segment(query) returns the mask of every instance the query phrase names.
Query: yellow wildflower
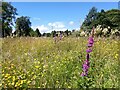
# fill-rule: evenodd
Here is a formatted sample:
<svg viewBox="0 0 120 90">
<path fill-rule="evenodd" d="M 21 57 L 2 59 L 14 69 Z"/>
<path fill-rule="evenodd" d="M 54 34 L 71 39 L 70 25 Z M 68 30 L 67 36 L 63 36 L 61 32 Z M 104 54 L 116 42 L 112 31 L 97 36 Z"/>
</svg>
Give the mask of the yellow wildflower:
<svg viewBox="0 0 120 90">
<path fill-rule="evenodd" d="M 117 54 L 115 54 L 115 58 L 117 59 L 119 55 Z"/>
<path fill-rule="evenodd" d="M 15 76 L 14 75 L 12 79 L 13 79 L 14 82 L 15 80 Z"/>
<path fill-rule="evenodd" d="M 5 77 L 6 78 L 10 76 L 10 74 L 6 74 Z"/>
<path fill-rule="evenodd" d="M 38 69 L 39 67 L 40 66 L 36 66 L 34 67 Z"/>
<path fill-rule="evenodd" d="M 31 81 L 27 81 L 28 84 L 32 82 Z"/>
</svg>

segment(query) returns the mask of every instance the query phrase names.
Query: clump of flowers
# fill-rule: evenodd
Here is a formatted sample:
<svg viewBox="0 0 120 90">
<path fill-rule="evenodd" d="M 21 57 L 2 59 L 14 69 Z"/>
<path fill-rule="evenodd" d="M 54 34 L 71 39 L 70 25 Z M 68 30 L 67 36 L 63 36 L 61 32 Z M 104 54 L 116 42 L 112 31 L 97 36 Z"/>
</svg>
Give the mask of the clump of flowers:
<svg viewBox="0 0 120 90">
<path fill-rule="evenodd" d="M 94 34 L 94 27 L 91 34 L 91 35 L 88 40 L 88 42 L 87 47 L 88 47 L 86 51 L 87 52 L 86 59 L 83 64 L 83 71 L 81 75 L 82 76 L 87 76 L 88 74 L 88 70 L 90 66 L 90 62 L 89 61 L 90 55 L 89 55 L 91 51 L 92 53 L 92 49 L 94 42 L 94 38 L 93 40 Z"/>
<path fill-rule="evenodd" d="M 59 35 L 61 41 L 62 39 L 62 33 L 60 31 L 60 37 Z"/>
<path fill-rule="evenodd" d="M 55 44 L 57 41 L 57 35 L 55 33 L 54 40 Z"/>
</svg>

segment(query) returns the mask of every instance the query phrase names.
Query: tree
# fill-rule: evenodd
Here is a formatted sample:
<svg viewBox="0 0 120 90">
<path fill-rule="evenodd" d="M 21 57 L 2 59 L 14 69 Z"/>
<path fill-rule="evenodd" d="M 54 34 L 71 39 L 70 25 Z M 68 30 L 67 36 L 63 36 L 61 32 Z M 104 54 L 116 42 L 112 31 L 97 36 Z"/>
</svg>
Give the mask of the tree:
<svg viewBox="0 0 120 90">
<path fill-rule="evenodd" d="M 22 16 L 19 18 L 17 18 L 16 23 L 16 31 L 19 36 L 30 36 L 30 29 L 31 25 L 30 18 L 26 16 Z"/>
<path fill-rule="evenodd" d="M 2 36 L 2 19 L 0 19 L 0 39 Z"/>
<path fill-rule="evenodd" d="M 105 28 L 107 28 L 108 28 L 108 31 L 107 35 L 108 33 L 109 35 L 112 31 L 113 30 L 118 29 L 120 32 L 120 10 L 118 9 L 113 9 L 106 11 L 105 12 L 102 8 L 101 12 L 97 12 L 97 9 L 93 8 L 92 8 L 88 14 L 86 18 L 81 27 L 81 30 L 82 28 L 85 32 L 87 29 L 87 32 L 91 32 L 92 27 L 94 26 L 95 27 L 99 25 L 101 25 L 102 30 L 101 31 Z M 110 27 L 109 29 L 108 27 Z"/>
<path fill-rule="evenodd" d="M 103 29 L 104 28 L 107 28 L 109 26 L 114 29 L 119 29 L 120 25 L 120 10 L 115 9 L 109 10 L 105 12 L 104 10 L 100 10 L 102 11 L 97 14 L 97 19 L 91 23 L 95 23 L 97 25 L 101 25 Z"/>
<path fill-rule="evenodd" d="M 55 37 L 57 32 L 55 30 L 51 32 L 52 37 Z"/>
<path fill-rule="evenodd" d="M 37 35 L 37 34 L 31 27 L 30 30 L 30 36 L 32 37 L 36 37 Z"/>
<path fill-rule="evenodd" d="M 89 12 L 85 19 L 85 21 L 83 23 L 81 28 L 83 29 L 85 27 L 89 30 L 90 29 L 91 30 L 93 26 L 92 23 L 92 22 L 96 20 L 97 16 L 97 9 L 94 7 L 92 7 Z M 88 28 L 88 26 L 89 26 L 89 27 Z"/>
<path fill-rule="evenodd" d="M 37 36 L 37 37 L 41 37 L 41 34 L 38 28 L 37 28 L 35 32 L 36 32 Z"/>
<path fill-rule="evenodd" d="M 6 2 L 2 2 L 2 17 L 1 15 L 2 19 L 2 37 L 6 36 L 10 36 L 10 35 L 12 32 L 12 27 L 11 27 L 13 24 L 13 22 L 11 21 L 15 20 L 15 15 L 17 15 L 17 9 L 12 6 L 11 3 Z"/>
<path fill-rule="evenodd" d="M 92 21 L 96 19 L 97 13 L 97 9 L 95 7 L 91 7 L 93 8 L 91 9 L 86 17 L 85 24 L 87 25 L 91 24 Z"/>
<path fill-rule="evenodd" d="M 72 35 L 72 33 L 73 32 L 69 31 L 69 34 Z"/>
<path fill-rule="evenodd" d="M 105 13 L 104 9 L 101 9 L 101 13 Z"/>
<path fill-rule="evenodd" d="M 116 29 L 120 30 L 120 10 L 116 9 L 113 9 L 106 11 L 105 14 L 107 18 L 108 18 L 112 25 L 113 30 L 114 29 Z"/>
<path fill-rule="evenodd" d="M 65 32 L 68 37 L 69 35 L 69 33 L 68 28 Z"/>
<path fill-rule="evenodd" d="M 46 37 L 50 37 L 51 35 L 51 33 L 46 33 Z"/>
<path fill-rule="evenodd" d="M 46 33 L 43 33 L 42 36 L 46 36 Z"/>
<path fill-rule="evenodd" d="M 1 16 L 2 12 L 2 3 L 0 3 L 0 39 L 2 36 L 2 14 Z"/>
</svg>

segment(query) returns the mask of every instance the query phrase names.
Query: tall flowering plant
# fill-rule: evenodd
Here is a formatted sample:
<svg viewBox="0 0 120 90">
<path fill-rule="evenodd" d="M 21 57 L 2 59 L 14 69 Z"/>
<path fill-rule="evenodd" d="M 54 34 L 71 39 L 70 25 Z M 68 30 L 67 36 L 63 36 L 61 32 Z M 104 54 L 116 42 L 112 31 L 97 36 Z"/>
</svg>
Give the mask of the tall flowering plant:
<svg viewBox="0 0 120 90">
<path fill-rule="evenodd" d="M 83 71 L 81 75 L 82 76 L 87 76 L 88 74 L 88 70 L 90 66 L 89 57 L 90 59 L 90 52 L 92 52 L 92 48 L 94 43 L 94 28 L 93 26 L 92 32 L 88 40 L 87 48 L 86 53 L 87 51 L 86 60 L 84 62 L 82 67 Z"/>
</svg>

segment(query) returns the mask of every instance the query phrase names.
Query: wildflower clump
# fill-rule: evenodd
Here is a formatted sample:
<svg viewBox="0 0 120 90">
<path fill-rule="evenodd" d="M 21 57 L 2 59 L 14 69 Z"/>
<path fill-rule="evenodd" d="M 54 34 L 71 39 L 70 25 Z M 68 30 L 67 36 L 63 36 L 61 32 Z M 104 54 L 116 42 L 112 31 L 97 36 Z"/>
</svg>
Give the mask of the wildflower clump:
<svg viewBox="0 0 120 90">
<path fill-rule="evenodd" d="M 93 28 L 91 36 L 89 37 L 87 47 L 88 47 L 86 51 L 87 52 L 86 59 L 84 62 L 82 68 L 83 66 L 83 71 L 81 75 L 82 76 L 87 76 L 88 74 L 88 70 L 90 66 L 89 57 L 90 57 L 89 53 L 92 52 L 92 48 L 94 41 L 93 36 L 94 38 L 94 28 Z"/>
</svg>

